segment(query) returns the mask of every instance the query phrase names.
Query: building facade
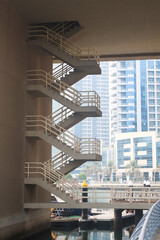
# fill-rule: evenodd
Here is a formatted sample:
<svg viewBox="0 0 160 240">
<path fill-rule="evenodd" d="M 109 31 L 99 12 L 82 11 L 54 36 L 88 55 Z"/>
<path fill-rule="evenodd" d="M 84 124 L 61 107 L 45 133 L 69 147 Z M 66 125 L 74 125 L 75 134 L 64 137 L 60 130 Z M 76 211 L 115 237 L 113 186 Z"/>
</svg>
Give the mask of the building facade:
<svg viewBox="0 0 160 240">
<path fill-rule="evenodd" d="M 131 160 L 135 160 L 137 163 L 138 168 L 137 169 L 141 172 L 141 176 L 138 176 L 142 179 L 153 180 L 153 176 L 157 166 L 160 162 L 160 152 L 159 154 L 160 139 L 158 136 L 157 138 L 157 133 L 152 131 L 148 132 L 149 131 L 145 132 L 127 133 L 123 134 L 123 133 L 116 134 L 116 159 L 117 173 L 120 173 L 123 180 L 127 177 L 127 171 L 129 171 L 129 164 Z"/>
<path fill-rule="evenodd" d="M 136 132 L 147 131 L 156 131 L 158 134 L 160 131 L 160 60 L 144 60 L 140 61 L 128 61 L 114 62 L 110 63 L 110 128 L 110 145 L 114 144 L 114 138 L 116 133 Z"/>
<path fill-rule="evenodd" d="M 90 137 L 99 139 L 101 141 L 102 149 L 102 164 L 105 165 L 107 161 L 109 142 L 109 62 L 102 62 L 100 63 L 101 71 L 101 75 L 90 75 L 86 77 L 74 85 L 79 91 L 87 91 L 90 89 L 97 92 L 101 99 L 101 105 L 102 117 L 100 118 L 88 118 L 84 120 L 77 124 L 74 128 L 74 134 L 82 137 L 83 138 L 90 138 Z"/>
</svg>

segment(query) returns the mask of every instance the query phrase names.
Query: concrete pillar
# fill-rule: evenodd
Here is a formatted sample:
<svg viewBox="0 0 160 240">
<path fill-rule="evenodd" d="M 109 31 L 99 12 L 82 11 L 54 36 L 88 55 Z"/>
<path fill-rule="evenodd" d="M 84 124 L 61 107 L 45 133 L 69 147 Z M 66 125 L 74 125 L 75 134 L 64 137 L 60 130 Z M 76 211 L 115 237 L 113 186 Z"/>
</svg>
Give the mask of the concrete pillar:
<svg viewBox="0 0 160 240">
<path fill-rule="evenodd" d="M 120 209 L 114 209 L 114 228 L 115 240 L 121 240 L 122 238 L 122 229 L 123 225 L 122 218 L 122 210 Z"/>
<path fill-rule="evenodd" d="M 143 216 L 143 210 L 139 209 L 136 209 L 135 212 L 135 223 L 136 227 L 137 225 Z"/>
<path fill-rule="evenodd" d="M 88 195 L 88 185 L 84 180 L 82 186 L 83 194 L 82 192 L 82 197 L 86 197 L 87 198 L 82 198 L 82 202 L 88 202 L 88 197 L 87 199 Z M 82 219 L 86 220 L 87 218 L 88 220 L 88 209 L 82 209 Z"/>
</svg>

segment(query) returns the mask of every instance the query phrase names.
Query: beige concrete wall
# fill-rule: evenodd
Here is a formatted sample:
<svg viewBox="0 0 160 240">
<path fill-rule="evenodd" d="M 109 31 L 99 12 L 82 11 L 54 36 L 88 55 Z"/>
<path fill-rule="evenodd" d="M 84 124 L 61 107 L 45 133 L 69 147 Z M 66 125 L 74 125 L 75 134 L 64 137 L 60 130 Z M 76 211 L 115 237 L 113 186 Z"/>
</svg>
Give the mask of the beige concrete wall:
<svg viewBox="0 0 160 240">
<path fill-rule="evenodd" d="M 50 158 L 51 151 L 51 147 L 45 143 L 38 141 L 29 141 L 25 139 L 25 113 L 34 113 L 49 114 L 51 110 L 51 99 L 38 99 L 34 96 L 28 96 L 25 90 L 26 71 L 28 67 L 43 67 L 47 70 L 50 70 L 51 66 L 51 58 L 48 57 L 38 56 L 30 50 L 27 49 L 26 40 L 26 26 L 13 8 L 8 3 L 8 1 L 2 0 L 0 2 L 0 113 L 1 111 L 0 118 L 0 239 L 8 239 L 10 236 L 12 240 L 16 234 L 27 234 L 27 231 L 32 232 L 41 230 L 49 226 L 49 220 L 50 212 L 45 210 L 25 211 L 23 207 L 24 199 L 24 163 L 26 160 L 37 161 L 43 161 Z M 46 193 L 40 189 L 35 189 L 34 198 L 38 199 L 38 197 L 41 193 L 42 197 L 40 200 L 50 200 L 50 194 Z"/>
</svg>

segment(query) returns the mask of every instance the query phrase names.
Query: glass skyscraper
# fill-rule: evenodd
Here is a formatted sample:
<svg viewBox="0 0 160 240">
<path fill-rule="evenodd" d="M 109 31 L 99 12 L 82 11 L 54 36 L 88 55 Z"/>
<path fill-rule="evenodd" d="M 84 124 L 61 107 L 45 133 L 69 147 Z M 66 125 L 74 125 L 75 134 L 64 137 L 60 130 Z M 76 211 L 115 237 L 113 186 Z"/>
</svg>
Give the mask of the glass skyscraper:
<svg viewBox="0 0 160 240">
<path fill-rule="evenodd" d="M 118 133 L 134 132 L 149 131 L 155 131 L 160 134 L 160 60 L 142 60 L 140 61 L 129 61 L 111 62 L 110 65 L 110 130 L 110 145 L 112 146 L 114 143 L 115 134 Z"/>
<path fill-rule="evenodd" d="M 102 117 L 87 118 L 79 123 L 74 127 L 74 131 L 75 135 L 76 135 L 83 138 L 90 138 L 88 137 L 96 138 L 100 140 L 102 145 L 102 164 L 106 164 L 108 152 L 107 151 L 109 147 L 109 63 L 107 62 L 101 62 L 100 65 L 102 71 L 101 75 L 93 75 L 95 76 L 89 75 L 87 76 L 77 83 L 75 84 L 75 88 L 79 90 L 80 91 L 96 91 L 99 96 L 100 96 L 101 100 L 101 105 Z"/>
</svg>

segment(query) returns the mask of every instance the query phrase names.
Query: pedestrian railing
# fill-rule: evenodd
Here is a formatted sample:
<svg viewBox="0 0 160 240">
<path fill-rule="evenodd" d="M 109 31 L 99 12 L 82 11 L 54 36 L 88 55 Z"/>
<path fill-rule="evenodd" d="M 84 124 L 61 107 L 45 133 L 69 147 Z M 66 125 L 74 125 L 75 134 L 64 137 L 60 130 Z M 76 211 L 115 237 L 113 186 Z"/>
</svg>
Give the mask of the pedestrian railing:
<svg viewBox="0 0 160 240">
<path fill-rule="evenodd" d="M 63 106 L 57 110 L 49 115 L 48 114 L 47 118 L 52 121 L 56 124 L 58 124 L 60 122 L 65 121 L 63 120 L 68 119 L 72 114 L 73 116 L 73 113 L 75 112 L 70 109 L 64 106 Z"/>
<path fill-rule="evenodd" d="M 25 178 L 29 179 L 38 178 L 36 179 L 41 178 L 42 180 L 51 184 L 54 184 L 52 185 L 57 187 L 56 188 L 60 190 L 70 194 L 70 197 L 71 195 L 73 199 L 81 199 L 81 196 L 79 191 L 79 187 L 80 187 L 78 183 L 72 179 L 72 180 L 63 175 L 62 173 L 57 170 L 54 170 L 49 167 L 46 163 L 38 162 L 25 162 Z"/>
<path fill-rule="evenodd" d="M 71 157 L 67 155 L 63 152 L 61 152 L 51 158 L 47 161 L 45 163 L 49 165 L 51 169 L 55 170 L 57 169 L 59 170 L 62 166 L 66 166 L 65 165 L 70 163 L 71 162 L 75 160 Z"/>
<path fill-rule="evenodd" d="M 154 203 L 160 199 L 160 187 L 129 187 L 123 186 L 125 187 L 116 186 L 110 187 L 88 187 L 88 198 L 87 196 L 88 202 L 99 202 L 122 203 Z"/>
<path fill-rule="evenodd" d="M 81 106 L 94 106 L 100 109 L 100 98 L 98 94 L 94 91 L 79 91 L 70 86 L 57 78 L 53 77 L 50 73 L 48 73 L 43 70 L 39 69 L 40 70 L 28 70 L 27 73 L 27 84 L 30 85 L 34 85 L 36 84 L 41 85 L 47 88 L 48 89 L 52 89 L 62 96 L 76 105 Z"/>
<path fill-rule="evenodd" d="M 74 70 L 74 68 L 66 63 L 60 63 L 62 64 L 58 64 L 55 68 L 52 69 L 52 76 L 59 79 L 60 81 L 62 77 L 64 77 L 71 72 L 75 71 Z"/>
<path fill-rule="evenodd" d="M 74 44 L 73 42 L 59 34 L 49 28 L 48 28 L 44 26 L 40 26 L 36 25 L 38 26 L 32 26 L 28 27 L 28 36 L 29 40 L 43 39 L 46 42 L 50 44 L 55 46 L 62 51 L 63 51 L 68 54 L 75 58 L 80 59 L 89 60 L 94 59 L 98 64 L 100 61 L 100 59 L 99 54 L 96 48 L 93 48 L 81 49 Z"/>
<path fill-rule="evenodd" d="M 58 141 L 63 143 L 65 144 L 75 151 L 75 152 L 83 154 L 100 154 L 101 151 L 100 146 L 100 142 L 98 139 L 94 138 L 80 138 L 76 136 L 72 133 L 68 131 L 56 124 L 52 121 L 48 119 L 48 118 L 41 115 L 27 115 L 26 118 L 26 129 L 29 131 L 42 131 L 57 138 Z"/>
</svg>

